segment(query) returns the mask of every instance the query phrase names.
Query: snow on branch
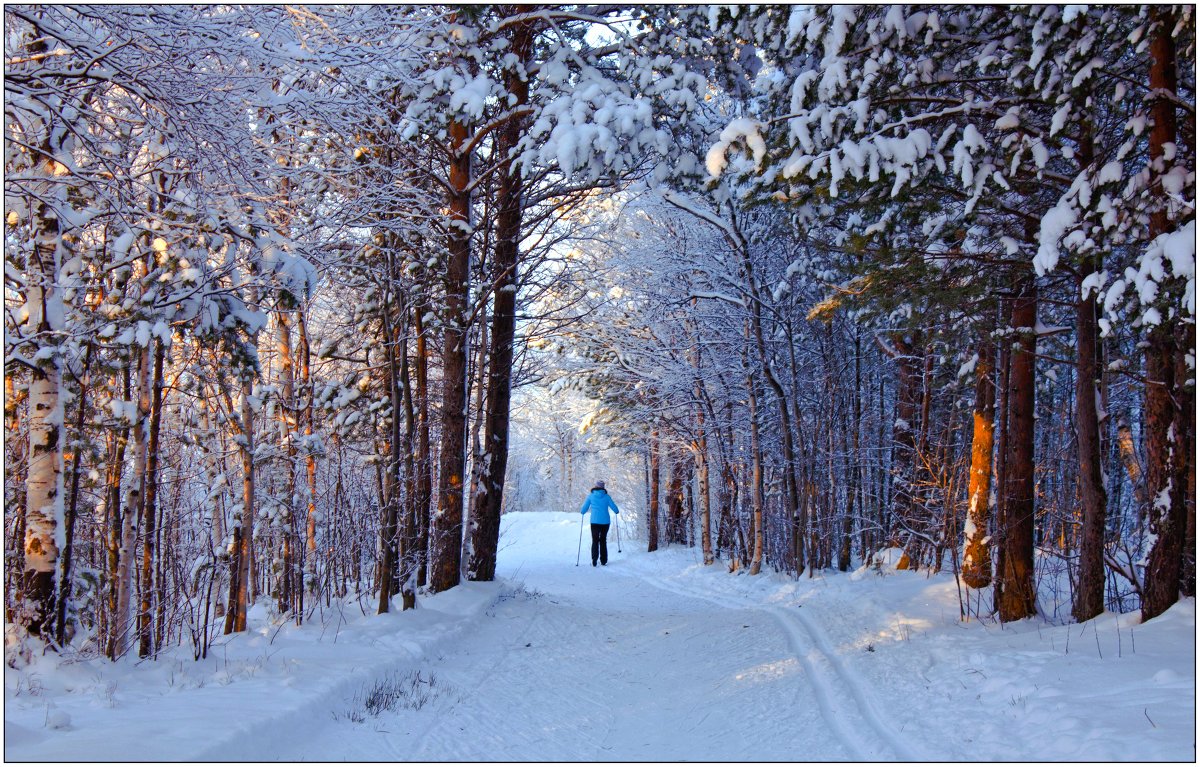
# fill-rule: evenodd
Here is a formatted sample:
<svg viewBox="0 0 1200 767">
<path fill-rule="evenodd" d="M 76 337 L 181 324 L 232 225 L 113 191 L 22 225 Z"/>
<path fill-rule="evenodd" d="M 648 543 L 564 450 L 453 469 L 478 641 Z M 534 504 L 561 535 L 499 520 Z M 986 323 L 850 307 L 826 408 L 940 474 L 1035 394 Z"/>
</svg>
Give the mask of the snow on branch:
<svg viewBox="0 0 1200 767">
<path fill-rule="evenodd" d="M 691 291 L 688 296 L 688 300 L 695 299 L 711 299 L 723 301 L 745 308 L 748 306 L 745 300 L 727 295 L 722 293 L 710 291 Z"/>
</svg>

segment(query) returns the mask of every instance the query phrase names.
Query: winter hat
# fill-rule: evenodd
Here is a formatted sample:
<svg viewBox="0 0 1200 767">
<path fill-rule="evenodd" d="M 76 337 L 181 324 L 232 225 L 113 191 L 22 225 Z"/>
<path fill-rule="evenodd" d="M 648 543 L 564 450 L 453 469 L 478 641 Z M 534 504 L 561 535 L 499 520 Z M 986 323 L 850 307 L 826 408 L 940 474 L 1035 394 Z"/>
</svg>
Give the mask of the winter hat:
<svg viewBox="0 0 1200 767">
<path fill-rule="evenodd" d="M 605 489 L 605 485 L 604 481 L 597 481 L 595 484 L 595 488 L 600 489 Z"/>
</svg>

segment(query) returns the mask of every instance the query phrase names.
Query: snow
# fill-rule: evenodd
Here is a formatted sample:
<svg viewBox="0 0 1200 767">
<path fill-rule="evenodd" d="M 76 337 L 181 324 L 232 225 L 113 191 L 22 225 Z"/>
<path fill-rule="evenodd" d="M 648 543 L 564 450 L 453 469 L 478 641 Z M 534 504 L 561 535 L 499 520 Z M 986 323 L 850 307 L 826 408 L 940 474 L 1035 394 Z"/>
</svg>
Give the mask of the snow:
<svg viewBox="0 0 1200 767">
<path fill-rule="evenodd" d="M 207 659 L 193 662 L 190 648 L 172 649 L 154 663 L 36 656 L 5 673 L 5 761 L 245 760 L 428 761 L 1142 761 L 1195 760 L 1195 602 L 1189 598 L 1143 626 L 1135 615 L 1106 613 L 1084 624 L 1056 625 L 1036 619 L 1011 624 L 959 619 L 959 599 L 953 575 L 896 571 L 897 550 L 850 574 L 820 573 L 797 580 L 780 575 L 730 575 L 723 564 L 703 567 L 698 549 L 675 546 L 648 555 L 623 518 L 621 553 L 611 533 L 609 566 L 574 565 L 581 518 L 573 512 L 505 514 L 497 583 L 466 583 L 443 594 L 419 597 L 418 610 L 377 615 L 367 599 L 322 607 L 301 627 L 273 622 L 260 602 L 244 635 L 218 638 Z M 369 692 L 380 687 L 397 692 L 391 709 L 366 706 Z"/>
<path fill-rule="evenodd" d="M 1060 256 L 1058 245 L 1066 233 L 1076 225 L 1078 220 L 1076 211 L 1065 196 L 1041 218 L 1039 236 L 1039 248 L 1033 262 L 1037 275 L 1042 276 L 1054 270 L 1057 265 Z"/>
<path fill-rule="evenodd" d="M 719 177 L 724 171 L 728 162 L 726 153 L 735 142 L 743 141 L 750 150 L 755 164 L 761 164 L 766 151 L 766 145 L 761 133 L 763 127 L 761 123 L 745 118 L 739 118 L 731 121 L 722 131 L 717 141 L 707 152 L 705 164 L 711 177 Z"/>
<path fill-rule="evenodd" d="M 1009 108 L 1007 112 L 1001 118 L 997 119 L 994 125 L 995 129 L 1003 131 L 1010 131 L 1020 126 L 1020 108 L 1015 106 Z"/>
</svg>

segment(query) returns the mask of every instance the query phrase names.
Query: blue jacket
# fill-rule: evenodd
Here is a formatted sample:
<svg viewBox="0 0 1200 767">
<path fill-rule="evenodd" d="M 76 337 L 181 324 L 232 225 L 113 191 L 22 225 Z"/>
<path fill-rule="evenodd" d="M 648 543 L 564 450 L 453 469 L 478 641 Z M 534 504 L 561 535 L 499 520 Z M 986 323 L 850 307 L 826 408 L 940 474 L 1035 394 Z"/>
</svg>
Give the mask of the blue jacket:
<svg viewBox="0 0 1200 767">
<path fill-rule="evenodd" d="M 620 514 L 618 507 L 604 489 L 593 489 L 585 499 L 580 509 L 581 516 L 591 510 L 591 524 L 610 524 L 610 519 L 607 509 L 611 508 L 614 513 Z"/>
</svg>

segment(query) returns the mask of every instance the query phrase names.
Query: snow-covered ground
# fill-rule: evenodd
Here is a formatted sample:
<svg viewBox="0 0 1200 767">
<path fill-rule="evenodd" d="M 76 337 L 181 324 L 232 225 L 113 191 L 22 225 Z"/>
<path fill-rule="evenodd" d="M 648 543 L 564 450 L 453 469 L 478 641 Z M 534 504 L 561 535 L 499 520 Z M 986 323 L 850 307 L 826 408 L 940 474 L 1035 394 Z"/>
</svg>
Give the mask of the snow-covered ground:
<svg viewBox="0 0 1200 767">
<path fill-rule="evenodd" d="M 606 567 L 575 566 L 580 517 L 571 513 L 519 513 L 504 516 L 499 582 L 464 586 L 422 600 L 419 610 L 376 617 L 367 602 L 320 611 L 302 627 L 270 625 L 260 609 L 246 635 L 222 639 L 207 659 L 193 662 L 187 648 L 152 662 L 36 658 L 27 668 L 5 670 L 5 761 L 247 760 L 566 761 L 684 760 L 891 761 L 1195 761 L 1195 603 L 1188 599 L 1151 623 L 1109 613 L 1083 625 L 961 623 L 954 578 L 872 568 L 797 581 L 774 575 L 728 575 L 722 565 L 702 567 L 697 550 L 674 548 L 646 555 L 643 543 L 627 541 Z"/>
</svg>

